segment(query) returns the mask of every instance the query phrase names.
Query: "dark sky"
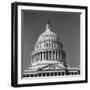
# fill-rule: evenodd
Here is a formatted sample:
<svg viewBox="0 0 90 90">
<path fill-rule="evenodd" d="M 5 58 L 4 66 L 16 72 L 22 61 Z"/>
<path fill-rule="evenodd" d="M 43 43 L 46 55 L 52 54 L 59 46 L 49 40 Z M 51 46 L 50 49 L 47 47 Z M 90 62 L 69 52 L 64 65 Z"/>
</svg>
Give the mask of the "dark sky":
<svg viewBox="0 0 90 90">
<path fill-rule="evenodd" d="M 26 10 L 22 10 L 22 58 L 24 67 L 26 67 L 30 62 L 30 57 L 31 59 L 30 55 L 33 50 L 33 46 L 40 34 L 45 31 L 45 26 L 47 22 L 48 18 L 50 18 L 50 20 L 52 27 L 52 31 L 59 35 L 60 40 L 64 47 L 63 49 L 66 51 L 66 59 L 67 63 L 71 65 L 72 66 L 78 66 L 80 62 L 80 15 L 79 13 L 65 12 L 45 11 Z"/>
</svg>

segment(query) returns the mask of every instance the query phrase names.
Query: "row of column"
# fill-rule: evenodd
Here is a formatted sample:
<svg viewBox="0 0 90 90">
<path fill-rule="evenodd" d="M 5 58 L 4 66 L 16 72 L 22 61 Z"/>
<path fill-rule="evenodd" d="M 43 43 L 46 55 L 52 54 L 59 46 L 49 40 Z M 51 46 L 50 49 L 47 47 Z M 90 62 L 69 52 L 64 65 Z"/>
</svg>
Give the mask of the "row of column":
<svg viewBox="0 0 90 90">
<path fill-rule="evenodd" d="M 66 59 L 65 53 L 61 53 L 58 51 L 46 51 L 44 52 L 39 52 L 33 55 L 32 55 L 31 59 L 31 63 L 38 62 L 36 61 L 49 60 L 60 60 L 61 61 Z"/>
<path fill-rule="evenodd" d="M 41 46 L 40 44 L 35 46 L 35 52 L 38 48 L 39 49 L 43 47 L 47 48 L 45 47 L 57 48 L 62 48 L 63 47 L 61 43 L 54 43 L 46 42 L 48 43 L 43 43 Z M 43 46 L 42 47 L 42 45 L 43 45 Z"/>
</svg>

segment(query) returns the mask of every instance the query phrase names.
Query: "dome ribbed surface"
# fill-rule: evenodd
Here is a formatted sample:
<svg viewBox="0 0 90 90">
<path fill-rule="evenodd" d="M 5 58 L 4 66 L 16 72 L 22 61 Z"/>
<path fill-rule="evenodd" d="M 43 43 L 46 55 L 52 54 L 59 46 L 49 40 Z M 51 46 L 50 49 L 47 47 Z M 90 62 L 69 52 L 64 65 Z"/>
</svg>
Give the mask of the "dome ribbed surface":
<svg viewBox="0 0 90 90">
<path fill-rule="evenodd" d="M 47 40 L 52 41 L 57 41 L 58 43 L 59 39 L 58 35 L 51 31 L 51 27 L 49 23 L 48 25 L 47 23 L 45 32 L 42 33 L 37 40 L 36 44 L 37 43 L 47 41 Z"/>
</svg>

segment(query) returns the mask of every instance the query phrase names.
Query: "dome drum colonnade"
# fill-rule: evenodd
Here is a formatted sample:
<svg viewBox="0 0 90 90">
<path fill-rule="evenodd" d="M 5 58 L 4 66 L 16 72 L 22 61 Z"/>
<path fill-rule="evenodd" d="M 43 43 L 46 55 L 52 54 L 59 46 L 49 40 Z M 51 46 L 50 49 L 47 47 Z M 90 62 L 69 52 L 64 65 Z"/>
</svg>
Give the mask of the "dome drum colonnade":
<svg viewBox="0 0 90 90">
<path fill-rule="evenodd" d="M 48 61 L 52 61 L 50 60 L 55 61 L 64 62 L 65 59 L 66 61 L 65 52 L 64 51 L 52 50 L 48 51 L 50 50 L 42 50 L 33 54 L 31 60 L 31 64 L 33 64 L 39 61 L 44 61 L 42 60 Z"/>
<path fill-rule="evenodd" d="M 49 21 L 48 22 L 46 25 L 46 29 L 45 32 L 42 33 L 39 37 L 37 41 L 34 46 L 34 50 L 31 55 L 31 65 L 34 66 L 40 64 L 47 64 L 45 65 L 59 63 L 63 63 L 63 66 L 66 61 L 66 54 L 64 50 L 63 51 L 63 46 L 59 40 L 59 38 L 55 33 L 51 31 L 51 25 Z"/>
</svg>

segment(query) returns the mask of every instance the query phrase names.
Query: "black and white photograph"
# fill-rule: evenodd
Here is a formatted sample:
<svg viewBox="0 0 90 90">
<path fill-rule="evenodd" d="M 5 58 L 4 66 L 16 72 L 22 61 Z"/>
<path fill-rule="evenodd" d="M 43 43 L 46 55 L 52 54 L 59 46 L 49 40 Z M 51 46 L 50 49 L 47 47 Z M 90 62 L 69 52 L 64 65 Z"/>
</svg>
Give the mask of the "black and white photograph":
<svg viewBox="0 0 90 90">
<path fill-rule="evenodd" d="M 26 77 L 24 78 L 31 77 L 39 77 L 56 76 L 73 75 L 80 75 L 80 13 L 55 12 L 41 11 L 32 11 L 22 10 L 22 77 Z M 49 18 L 51 19 L 48 19 Z"/>
<path fill-rule="evenodd" d="M 78 83 L 87 82 L 87 36 L 86 38 L 87 30 L 87 7 L 83 6 L 75 6 L 55 5 L 43 4 L 23 3 L 12 3 L 12 35 L 13 41 L 12 45 L 13 49 L 12 62 L 12 86 L 16 87 L 19 86 L 30 86 L 58 84 L 71 83 Z"/>
</svg>

